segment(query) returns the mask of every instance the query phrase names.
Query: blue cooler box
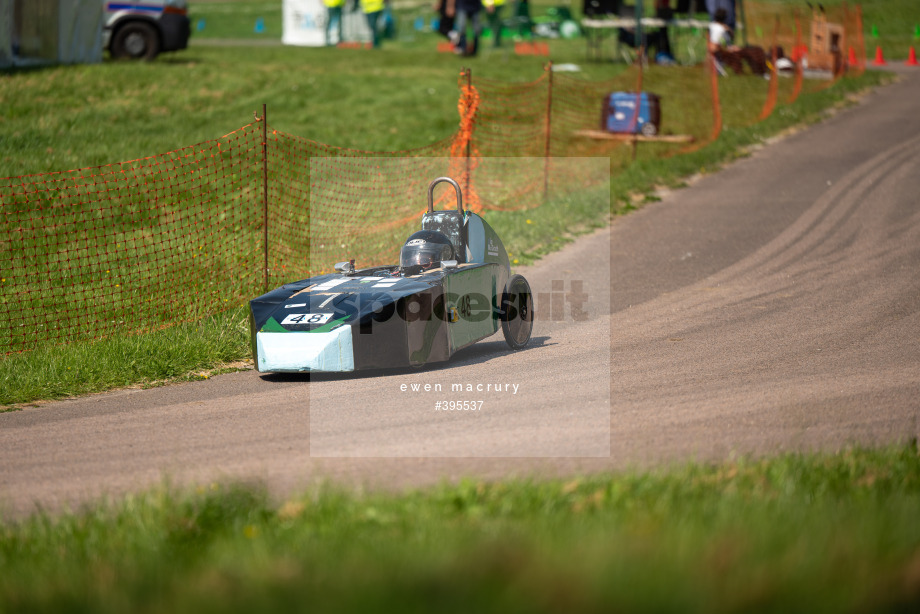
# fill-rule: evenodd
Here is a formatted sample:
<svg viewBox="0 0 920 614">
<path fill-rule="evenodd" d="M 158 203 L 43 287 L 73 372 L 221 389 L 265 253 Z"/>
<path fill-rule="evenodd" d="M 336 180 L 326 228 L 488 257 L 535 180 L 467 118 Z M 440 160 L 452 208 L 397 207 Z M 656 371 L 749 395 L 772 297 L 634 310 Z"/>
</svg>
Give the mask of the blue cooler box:
<svg viewBox="0 0 920 614">
<path fill-rule="evenodd" d="M 608 132 L 617 133 L 640 133 L 647 136 L 652 136 L 658 133 L 661 119 L 660 97 L 652 93 L 642 92 L 639 96 L 639 114 L 637 120 L 633 120 L 637 98 L 637 94 L 633 92 L 613 92 L 605 97 L 604 102 L 601 123 L 601 129 Z"/>
</svg>

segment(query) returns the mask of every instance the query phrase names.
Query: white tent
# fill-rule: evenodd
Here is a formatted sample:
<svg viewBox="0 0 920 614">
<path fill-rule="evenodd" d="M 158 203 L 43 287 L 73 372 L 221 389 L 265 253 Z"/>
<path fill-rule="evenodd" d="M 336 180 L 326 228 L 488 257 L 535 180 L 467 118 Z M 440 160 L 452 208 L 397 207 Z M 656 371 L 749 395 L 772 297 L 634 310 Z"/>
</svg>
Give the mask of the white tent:
<svg viewBox="0 0 920 614">
<path fill-rule="evenodd" d="M 282 43 L 289 45 L 314 46 L 325 46 L 325 29 L 327 22 L 327 10 L 321 0 L 283 0 L 283 26 Z"/>
<path fill-rule="evenodd" d="M 326 29 L 328 22 L 328 12 L 322 0 L 283 0 L 283 27 L 282 42 L 287 45 L 314 46 L 322 46 L 326 44 Z M 343 6 L 342 25 L 342 38 L 344 42 L 370 42 L 372 37 L 363 11 L 350 0 L 346 0 Z M 331 43 L 342 42 L 334 35 Z"/>
<path fill-rule="evenodd" d="M 100 0 L 0 0 L 0 68 L 16 65 L 101 62 L 102 58 L 103 5 Z"/>
</svg>

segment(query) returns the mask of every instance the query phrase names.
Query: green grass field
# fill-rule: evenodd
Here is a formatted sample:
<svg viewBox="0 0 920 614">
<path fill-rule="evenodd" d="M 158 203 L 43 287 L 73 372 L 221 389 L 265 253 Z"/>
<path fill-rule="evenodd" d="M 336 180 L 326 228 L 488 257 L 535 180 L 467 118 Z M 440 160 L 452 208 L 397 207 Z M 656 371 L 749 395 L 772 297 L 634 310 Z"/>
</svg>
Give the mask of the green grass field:
<svg viewBox="0 0 920 614">
<path fill-rule="evenodd" d="M 188 493 L 164 488 L 66 514 L 42 514 L 0 524 L 0 610 L 7 612 L 284 612 L 288 611 L 423 612 L 803 612 L 913 612 L 920 606 L 920 459 L 915 441 L 908 446 L 873 451 L 856 449 L 833 455 L 785 455 L 763 460 L 748 459 L 548 481 L 462 482 L 403 494 L 361 493 L 323 484 L 299 497 L 275 502 L 257 487 L 210 484 Z"/>
</svg>

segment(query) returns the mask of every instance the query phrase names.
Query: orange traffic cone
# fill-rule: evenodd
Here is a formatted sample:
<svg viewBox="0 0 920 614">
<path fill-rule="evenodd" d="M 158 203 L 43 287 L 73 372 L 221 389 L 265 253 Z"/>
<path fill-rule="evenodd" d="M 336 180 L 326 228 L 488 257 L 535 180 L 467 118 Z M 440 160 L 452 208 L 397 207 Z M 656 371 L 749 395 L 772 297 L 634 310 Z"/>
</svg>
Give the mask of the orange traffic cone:
<svg viewBox="0 0 920 614">
<path fill-rule="evenodd" d="M 906 61 L 906 65 L 911 66 L 916 66 L 920 65 L 917 59 L 916 54 L 914 47 L 910 47 L 908 60 Z"/>
<path fill-rule="evenodd" d="M 848 61 L 848 65 L 852 67 L 857 66 L 857 60 L 854 48 L 849 46 Z"/>
<path fill-rule="evenodd" d="M 877 46 L 876 49 L 875 59 L 873 64 L 877 66 L 883 65 L 887 65 L 887 63 L 884 59 L 882 50 L 880 46 Z"/>
</svg>

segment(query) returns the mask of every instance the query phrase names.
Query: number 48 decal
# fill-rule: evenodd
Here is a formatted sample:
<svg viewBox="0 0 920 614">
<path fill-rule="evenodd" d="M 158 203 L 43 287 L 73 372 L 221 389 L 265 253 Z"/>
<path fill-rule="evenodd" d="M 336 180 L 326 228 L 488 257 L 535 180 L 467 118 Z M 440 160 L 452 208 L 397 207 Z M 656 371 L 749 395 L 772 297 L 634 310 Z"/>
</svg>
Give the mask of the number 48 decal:
<svg viewBox="0 0 920 614">
<path fill-rule="evenodd" d="M 324 324 L 334 315 L 331 313 L 317 313 L 299 314 L 291 313 L 280 323 L 283 325 L 306 324 Z"/>
</svg>

